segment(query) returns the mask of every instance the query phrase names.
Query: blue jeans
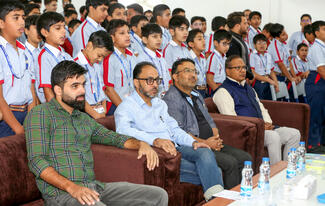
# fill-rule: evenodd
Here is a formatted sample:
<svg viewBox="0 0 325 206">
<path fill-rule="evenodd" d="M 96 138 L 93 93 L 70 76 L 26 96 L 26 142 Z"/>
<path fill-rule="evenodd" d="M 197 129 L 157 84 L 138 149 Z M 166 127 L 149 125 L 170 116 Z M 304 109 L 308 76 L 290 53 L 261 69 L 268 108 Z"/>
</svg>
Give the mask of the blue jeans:
<svg viewBox="0 0 325 206">
<path fill-rule="evenodd" d="M 9 125 L 3 120 L 1 121 L 0 122 L 0 138 L 3 137 L 12 136 L 10 135 L 15 135 L 15 133 Z M 23 124 L 24 120 L 27 114 L 27 111 L 23 112 L 13 111 L 12 112 L 17 120 L 22 126 Z"/>
<path fill-rule="evenodd" d="M 223 186 L 223 182 L 221 169 L 217 165 L 214 153 L 210 149 L 206 148 L 199 148 L 195 151 L 192 147 L 184 146 L 179 146 L 175 149 L 180 152 L 182 156 L 180 170 L 180 178 L 181 182 L 187 182 L 198 185 L 202 185 L 204 192 L 214 185 L 219 185 Z"/>
</svg>

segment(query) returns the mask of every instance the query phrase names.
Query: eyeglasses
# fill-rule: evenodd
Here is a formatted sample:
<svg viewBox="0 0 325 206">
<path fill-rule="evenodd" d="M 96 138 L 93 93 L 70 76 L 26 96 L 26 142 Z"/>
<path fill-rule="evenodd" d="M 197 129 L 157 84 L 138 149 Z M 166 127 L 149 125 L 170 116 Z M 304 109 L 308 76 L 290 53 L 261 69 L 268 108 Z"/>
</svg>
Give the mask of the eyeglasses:
<svg viewBox="0 0 325 206">
<path fill-rule="evenodd" d="M 230 46 L 230 42 L 220 42 L 224 47 L 229 46 Z"/>
<path fill-rule="evenodd" d="M 233 67 L 227 67 L 230 69 L 234 69 L 239 71 L 243 70 L 247 70 L 247 66 L 237 66 Z"/>
<path fill-rule="evenodd" d="M 137 78 L 135 79 L 141 80 L 145 80 L 148 85 L 153 85 L 156 80 L 157 85 L 160 85 L 162 81 L 162 78 L 158 77 L 159 78 L 154 78 L 156 79 L 149 77 L 151 78 Z"/>
<path fill-rule="evenodd" d="M 184 70 L 176 72 L 176 74 L 183 72 L 188 73 L 193 73 L 198 75 L 199 73 L 200 72 L 195 69 L 185 68 Z"/>
</svg>

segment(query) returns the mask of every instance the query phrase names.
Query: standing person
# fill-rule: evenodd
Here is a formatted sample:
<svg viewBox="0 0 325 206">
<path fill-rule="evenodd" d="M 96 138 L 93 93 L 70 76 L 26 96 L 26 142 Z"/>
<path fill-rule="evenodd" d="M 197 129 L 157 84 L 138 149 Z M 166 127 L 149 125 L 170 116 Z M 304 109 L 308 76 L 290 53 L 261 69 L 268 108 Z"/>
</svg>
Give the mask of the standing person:
<svg viewBox="0 0 325 206">
<path fill-rule="evenodd" d="M 128 5 L 127 8 L 127 22 L 130 23 L 131 23 L 132 16 L 133 17 L 137 15 L 144 15 L 143 12 L 143 8 L 140 4 L 134 3 L 135 4 Z"/>
<path fill-rule="evenodd" d="M 255 49 L 255 48 L 254 44 L 253 39 L 256 35 L 261 33 L 260 27 L 261 23 L 262 15 L 261 13 L 257 11 L 254 11 L 250 13 L 249 18 L 250 25 L 248 31 L 247 36 L 247 40 L 249 44 L 249 48 L 252 53 Z"/>
<path fill-rule="evenodd" d="M 206 44 L 206 48 L 205 53 L 206 58 L 207 58 L 213 53 L 214 47 L 214 41 L 213 37 L 215 32 L 219 30 L 226 30 L 226 21 L 227 21 L 224 17 L 220 16 L 215 16 L 212 21 L 211 26 L 212 33 L 208 36 L 206 36 L 205 40 Z"/>
<path fill-rule="evenodd" d="M 18 1 L 12 0 L 9 1 L 0 1 L 0 28 L 1 32 L 0 41 L 0 113 L 2 113 L 2 120 L 0 120 L 0 137 L 4 137 L 19 134 L 24 134 L 24 129 L 22 125 L 28 111 L 36 105 L 37 101 L 34 84 L 35 80 L 33 58 L 22 43 L 16 39 L 21 36 L 24 31 L 25 24 L 24 17 L 24 5 Z"/>
<path fill-rule="evenodd" d="M 147 18 L 143 15 L 137 15 L 132 17 L 130 25 L 131 29 L 130 34 L 131 41 L 130 48 L 133 53 L 137 56 L 141 53 L 143 52 L 144 47 L 141 37 L 142 39 L 142 27 L 149 23 L 148 22 Z"/>
<path fill-rule="evenodd" d="M 57 8 L 57 0 L 44 0 L 44 3 L 45 9 L 43 13 L 48 12 L 56 12 Z"/>
<path fill-rule="evenodd" d="M 145 154 L 148 162 L 147 167 L 151 172 L 158 164 L 158 157 L 156 153 L 147 143 L 136 140 L 128 136 L 118 134 L 112 131 L 108 130 L 86 114 L 79 110 L 83 110 L 85 102 L 85 75 L 86 71 L 83 67 L 72 61 L 63 61 L 53 68 L 51 76 L 51 83 L 53 92 L 55 97 L 49 102 L 38 106 L 29 113 L 24 123 L 24 127 L 26 131 L 26 143 L 29 169 L 36 175 L 36 183 L 41 193 L 46 205 L 54 206 L 61 205 L 77 206 L 86 204 L 98 206 L 113 205 L 156 205 L 167 206 L 168 200 L 167 194 L 163 189 L 153 186 L 135 184 L 124 182 L 104 183 L 95 179 L 93 155 L 91 149 L 91 143 L 102 144 L 114 146 L 121 148 L 134 149 L 139 149 L 138 159 Z"/>
<path fill-rule="evenodd" d="M 170 33 L 169 32 L 168 28 L 169 26 L 169 22 L 171 18 L 171 13 L 170 9 L 167 5 L 163 4 L 158 4 L 160 5 L 156 5 L 153 9 L 153 13 L 152 22 L 158 24 L 161 28 L 163 32 L 163 36 L 162 43 L 160 48 L 160 52 L 161 51 L 165 48 L 168 43 L 172 38 Z"/>
</svg>

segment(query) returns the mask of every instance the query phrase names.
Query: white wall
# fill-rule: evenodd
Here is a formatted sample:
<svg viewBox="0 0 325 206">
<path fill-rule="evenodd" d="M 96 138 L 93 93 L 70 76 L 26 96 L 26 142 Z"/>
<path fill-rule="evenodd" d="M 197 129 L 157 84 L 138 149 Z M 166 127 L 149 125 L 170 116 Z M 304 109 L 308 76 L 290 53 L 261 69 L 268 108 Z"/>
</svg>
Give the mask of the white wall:
<svg viewBox="0 0 325 206">
<path fill-rule="evenodd" d="M 225 17 L 230 13 L 234 11 L 242 11 L 247 8 L 260 11 L 263 15 L 261 27 L 268 22 L 277 22 L 284 25 L 289 35 L 300 29 L 299 23 L 301 14 L 306 13 L 311 14 L 313 20 L 325 20 L 325 14 L 324 10 L 325 6 L 325 0 L 118 0 L 125 6 L 138 1 L 146 9 L 150 8 L 159 3 L 164 3 L 170 6 L 171 10 L 177 7 L 181 7 L 186 10 L 186 14 L 189 19 L 193 16 L 199 15 L 200 16 L 205 16 L 208 22 L 208 31 L 210 31 L 210 27 L 211 21 L 214 16 L 223 16 Z M 78 10 L 81 6 L 85 4 L 85 0 L 72 0 L 72 2 Z M 61 1 L 59 0 L 58 11 L 62 12 Z"/>
</svg>

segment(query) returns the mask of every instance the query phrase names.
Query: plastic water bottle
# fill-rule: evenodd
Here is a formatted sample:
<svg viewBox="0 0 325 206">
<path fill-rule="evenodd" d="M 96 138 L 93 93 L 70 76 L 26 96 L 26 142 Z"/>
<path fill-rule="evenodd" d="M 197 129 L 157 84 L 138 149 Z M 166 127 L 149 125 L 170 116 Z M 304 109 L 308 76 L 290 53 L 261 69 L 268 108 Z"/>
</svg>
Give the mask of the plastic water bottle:
<svg viewBox="0 0 325 206">
<path fill-rule="evenodd" d="M 296 148 L 291 148 L 289 153 L 288 155 L 288 159 L 287 172 L 286 176 L 288 180 L 291 179 L 296 176 L 296 167 L 297 159 Z"/>
<path fill-rule="evenodd" d="M 301 142 L 300 141 L 299 146 L 297 149 L 297 173 L 300 174 L 304 172 L 305 170 L 305 155 L 306 153 L 305 142 Z"/>
<path fill-rule="evenodd" d="M 248 199 L 251 198 L 252 194 L 253 183 L 252 182 L 253 173 L 252 166 L 252 162 L 250 161 L 245 161 L 244 163 L 244 167 L 242 171 L 242 175 L 241 188 L 240 197 L 241 195 L 244 199 Z"/>
<path fill-rule="evenodd" d="M 262 160 L 262 165 L 261 163 L 259 170 L 260 168 L 260 174 L 258 184 L 258 190 L 261 195 L 265 195 L 269 194 L 270 188 L 269 182 L 270 176 L 270 162 L 268 157 L 263 157 Z"/>
</svg>

